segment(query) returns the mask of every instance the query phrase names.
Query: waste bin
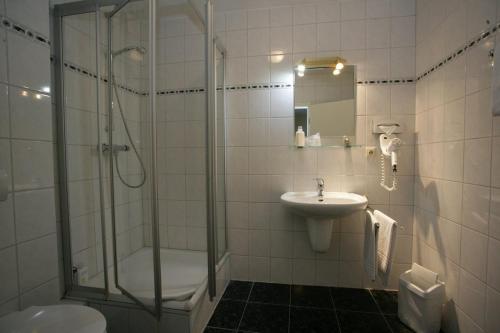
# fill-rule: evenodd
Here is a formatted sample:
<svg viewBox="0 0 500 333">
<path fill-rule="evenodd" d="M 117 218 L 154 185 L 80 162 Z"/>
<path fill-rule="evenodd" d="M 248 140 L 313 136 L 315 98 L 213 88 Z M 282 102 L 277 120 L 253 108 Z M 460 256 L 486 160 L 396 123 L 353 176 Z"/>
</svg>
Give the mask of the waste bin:
<svg viewBox="0 0 500 333">
<path fill-rule="evenodd" d="M 401 275 L 400 279 L 398 299 L 398 315 L 400 320 L 418 333 L 435 333 L 440 332 L 442 309 L 445 293 L 445 286 L 444 282 L 439 281 L 437 273 L 431 271 L 417 264 L 413 263 L 412 268 Z"/>
</svg>

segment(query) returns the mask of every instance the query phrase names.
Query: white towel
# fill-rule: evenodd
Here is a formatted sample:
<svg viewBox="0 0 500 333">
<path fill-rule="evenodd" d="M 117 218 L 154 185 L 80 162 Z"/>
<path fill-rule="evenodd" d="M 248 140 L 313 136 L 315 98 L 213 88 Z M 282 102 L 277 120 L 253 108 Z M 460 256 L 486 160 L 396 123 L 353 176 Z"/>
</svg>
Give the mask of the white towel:
<svg viewBox="0 0 500 333">
<path fill-rule="evenodd" d="M 375 209 L 374 214 L 376 220 L 379 224 L 377 253 L 378 271 L 382 281 L 385 284 L 387 284 L 391 268 L 393 254 L 395 246 L 397 227 L 397 222 L 383 213 Z"/>
<path fill-rule="evenodd" d="M 378 224 L 372 212 L 368 210 L 366 212 L 365 230 L 364 249 L 364 267 L 367 274 L 369 278 L 373 281 L 375 281 L 377 274 L 377 251 L 378 229 Z"/>
</svg>

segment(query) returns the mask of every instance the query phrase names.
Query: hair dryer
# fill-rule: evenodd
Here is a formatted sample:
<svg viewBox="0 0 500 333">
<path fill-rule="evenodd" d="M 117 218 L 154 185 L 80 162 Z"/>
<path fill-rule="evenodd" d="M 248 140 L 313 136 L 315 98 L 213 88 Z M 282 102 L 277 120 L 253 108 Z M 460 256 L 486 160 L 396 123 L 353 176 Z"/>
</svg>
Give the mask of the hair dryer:
<svg viewBox="0 0 500 333">
<path fill-rule="evenodd" d="M 402 142 L 400 139 L 391 135 L 381 134 L 379 138 L 381 153 L 380 157 L 381 165 L 381 181 L 380 185 L 389 191 L 395 190 L 397 186 L 396 171 L 397 173 L 397 152 Z M 385 158 L 390 156 L 393 175 L 393 183 L 391 187 L 385 185 Z"/>
</svg>

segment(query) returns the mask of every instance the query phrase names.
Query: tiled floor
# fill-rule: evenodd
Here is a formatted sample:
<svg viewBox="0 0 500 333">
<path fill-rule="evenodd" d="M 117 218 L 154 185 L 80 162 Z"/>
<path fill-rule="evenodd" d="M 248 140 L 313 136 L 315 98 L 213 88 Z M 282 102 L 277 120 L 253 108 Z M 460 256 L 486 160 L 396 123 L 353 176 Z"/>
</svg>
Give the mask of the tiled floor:
<svg viewBox="0 0 500 333">
<path fill-rule="evenodd" d="M 397 314 L 397 293 L 393 292 L 358 289 L 305 286 L 231 281 L 206 328 L 205 333 L 255 332 L 284 333 L 294 333 L 298 332 L 317 333 L 327 332 L 358 333 L 370 332 L 383 333 L 406 333 L 413 332 L 398 321 Z"/>
</svg>

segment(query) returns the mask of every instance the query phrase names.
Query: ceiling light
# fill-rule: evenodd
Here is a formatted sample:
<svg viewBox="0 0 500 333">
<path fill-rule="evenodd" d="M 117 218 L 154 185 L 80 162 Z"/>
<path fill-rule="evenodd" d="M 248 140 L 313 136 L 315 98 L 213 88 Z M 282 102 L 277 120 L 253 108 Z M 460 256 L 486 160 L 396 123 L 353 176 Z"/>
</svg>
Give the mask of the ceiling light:
<svg viewBox="0 0 500 333">
<path fill-rule="evenodd" d="M 335 67 L 335 69 L 340 70 L 342 70 L 344 68 L 344 64 L 342 62 L 338 62 Z"/>
</svg>

